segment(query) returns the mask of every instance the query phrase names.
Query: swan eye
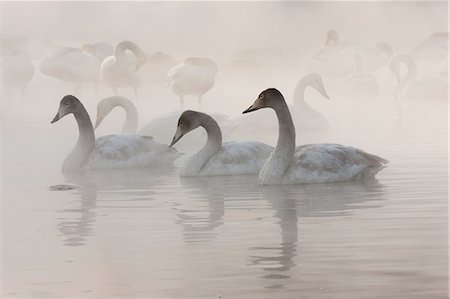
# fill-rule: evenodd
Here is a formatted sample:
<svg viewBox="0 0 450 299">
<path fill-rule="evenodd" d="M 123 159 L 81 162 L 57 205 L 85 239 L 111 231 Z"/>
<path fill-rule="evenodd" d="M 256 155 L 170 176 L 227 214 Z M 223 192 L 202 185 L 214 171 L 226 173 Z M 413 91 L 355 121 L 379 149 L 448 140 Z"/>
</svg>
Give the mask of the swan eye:
<svg viewBox="0 0 450 299">
<path fill-rule="evenodd" d="M 183 121 L 180 121 L 179 124 L 181 127 L 183 125 Z"/>
<path fill-rule="evenodd" d="M 70 104 L 68 103 L 66 103 L 66 107 L 69 107 Z"/>
</svg>

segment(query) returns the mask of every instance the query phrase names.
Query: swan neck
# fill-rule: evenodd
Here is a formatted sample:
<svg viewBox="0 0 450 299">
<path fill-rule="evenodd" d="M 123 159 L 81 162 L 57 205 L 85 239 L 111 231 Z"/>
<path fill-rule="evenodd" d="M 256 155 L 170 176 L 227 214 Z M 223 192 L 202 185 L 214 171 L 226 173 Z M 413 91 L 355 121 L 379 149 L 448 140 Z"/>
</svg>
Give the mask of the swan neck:
<svg viewBox="0 0 450 299">
<path fill-rule="evenodd" d="M 136 44 L 129 42 L 122 42 L 116 47 L 115 52 L 115 56 L 118 57 L 125 57 L 125 51 L 128 50 L 129 50 L 134 53 L 135 56 L 139 58 L 142 58 L 143 54 L 141 50 Z"/>
<path fill-rule="evenodd" d="M 305 100 L 305 93 L 306 89 L 309 84 L 303 80 L 301 80 L 297 85 L 294 92 L 293 98 L 294 102 L 293 100 L 295 106 L 308 106 Z"/>
<path fill-rule="evenodd" d="M 222 147 L 222 134 L 220 128 L 217 123 L 213 118 L 208 115 L 205 114 L 203 118 L 201 119 L 200 126 L 201 126 L 206 130 L 207 134 L 207 141 L 204 148 L 208 150 L 212 155 L 216 154 Z"/>
<path fill-rule="evenodd" d="M 95 145 L 95 138 L 94 129 L 92 123 L 88 114 L 84 107 L 83 106 L 81 110 L 74 113 L 75 118 L 77 122 L 79 130 L 79 136 L 78 140 L 77 145 L 78 146 L 84 147 L 88 149 L 91 148 L 93 149 Z"/>
<path fill-rule="evenodd" d="M 139 119 L 138 116 L 138 112 L 135 105 L 130 101 L 121 97 L 116 97 L 113 102 L 114 106 L 118 106 L 122 107 L 125 111 L 126 115 L 125 116 L 125 121 L 121 131 L 124 134 L 133 134 L 137 132 Z"/>
<path fill-rule="evenodd" d="M 286 103 L 283 100 L 283 102 L 274 107 L 278 119 L 279 129 L 279 135 L 276 147 L 275 152 L 283 154 L 282 155 L 290 166 L 292 160 L 295 149 L 295 142 L 296 136 L 295 129 L 289 109 Z"/>
</svg>

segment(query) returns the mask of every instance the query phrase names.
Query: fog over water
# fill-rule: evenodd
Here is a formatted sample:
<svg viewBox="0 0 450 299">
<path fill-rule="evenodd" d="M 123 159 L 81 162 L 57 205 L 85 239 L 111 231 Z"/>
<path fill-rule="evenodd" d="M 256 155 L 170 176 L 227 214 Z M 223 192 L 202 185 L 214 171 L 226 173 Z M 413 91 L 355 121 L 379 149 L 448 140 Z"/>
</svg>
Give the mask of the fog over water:
<svg viewBox="0 0 450 299">
<path fill-rule="evenodd" d="M 5 298 L 448 298 L 448 56 L 448 2 L 365 1 L 211 2 L 1 2 L 1 201 L 0 295 Z M 181 167 L 205 144 L 206 135 L 202 127 L 185 135 L 174 147 L 184 155 L 176 159 L 173 166 L 85 171 L 67 174 L 60 171 L 65 159 L 78 140 L 78 128 L 71 114 L 50 125 L 65 95 L 72 94 L 81 101 L 95 124 L 100 100 L 117 94 L 130 100 L 136 106 L 140 131 L 167 145 L 174 138 L 180 112 L 189 108 L 211 114 L 221 128 L 224 141 L 260 141 L 275 147 L 279 135 L 276 114 L 269 108 L 242 115 L 264 89 L 276 87 L 288 103 L 296 130 L 296 145 L 315 143 L 338 143 L 356 147 L 390 161 L 373 180 L 318 184 L 259 186 L 258 175 L 180 177 Z M 93 56 L 86 44 L 104 42 L 108 53 L 125 40 L 137 44 L 146 62 L 139 66 L 139 55 L 125 53 L 132 66 L 132 83 L 110 83 L 102 72 L 105 60 Z M 174 69 L 189 57 L 211 58 L 196 62 L 208 64 L 206 77 L 213 82 L 200 101 L 192 94 L 185 95 L 183 108 L 174 85 Z M 93 64 L 93 79 L 66 79 L 70 71 L 55 71 L 53 75 L 46 74 L 46 64 L 65 46 L 88 60 L 73 60 L 70 67 L 85 75 Z M 125 120 L 125 110 L 116 107 L 95 130 L 96 137 L 120 133 Z M 301 79 L 309 73 L 319 73 L 322 83 Z"/>
</svg>

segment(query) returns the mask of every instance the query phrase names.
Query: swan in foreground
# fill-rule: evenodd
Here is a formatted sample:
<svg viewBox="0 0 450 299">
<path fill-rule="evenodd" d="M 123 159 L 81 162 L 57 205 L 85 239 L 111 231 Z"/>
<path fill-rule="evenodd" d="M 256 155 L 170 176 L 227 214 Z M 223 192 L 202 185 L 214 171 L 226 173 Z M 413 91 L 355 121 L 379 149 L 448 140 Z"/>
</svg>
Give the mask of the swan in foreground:
<svg viewBox="0 0 450 299">
<path fill-rule="evenodd" d="M 170 145 L 171 147 L 186 134 L 200 126 L 206 130 L 207 134 L 207 141 L 204 147 L 187 161 L 184 166 L 181 173 L 182 176 L 232 175 L 254 174 L 259 172 L 272 151 L 274 147 L 258 142 L 229 142 L 222 144 L 222 136 L 221 131 L 217 123 L 209 114 L 188 110 L 183 112 L 179 119 L 176 132 Z"/>
<path fill-rule="evenodd" d="M 135 105 L 128 99 L 124 97 L 120 96 L 112 96 L 102 99 L 97 105 L 97 113 L 95 125 L 94 129 L 97 129 L 105 117 L 116 107 L 120 107 L 124 109 L 126 114 L 125 117 L 125 121 L 121 130 L 121 134 L 135 134 L 137 131 L 139 122 L 138 113 Z"/>
<path fill-rule="evenodd" d="M 264 185 L 279 184 L 291 184 L 337 182 L 351 180 L 359 178 L 371 178 L 382 169 L 384 168 L 388 161 L 375 155 L 369 154 L 359 149 L 353 147 L 336 144 L 312 144 L 295 147 L 295 129 L 289 109 L 281 93 L 277 89 L 271 88 L 262 92 L 253 104 L 246 110 L 243 113 L 251 112 L 263 108 L 271 108 L 275 110 L 278 119 L 279 127 L 279 135 L 276 147 L 259 173 L 259 183 Z"/>
<path fill-rule="evenodd" d="M 184 104 L 183 100 L 186 95 L 197 96 L 200 108 L 203 95 L 211 89 L 215 82 L 215 77 L 217 73 L 217 64 L 211 59 L 203 57 L 187 57 L 183 63 L 170 69 L 167 77 L 167 81 L 171 90 L 180 98 L 180 106 L 182 110 Z"/>
<path fill-rule="evenodd" d="M 5 52 L 5 54 L 2 59 L 1 63 L 3 83 L 7 91 L 11 88 L 16 88 L 20 89 L 21 95 L 21 101 L 23 102 L 25 90 L 26 87 L 32 79 L 35 71 L 34 66 L 31 60 L 30 56 L 26 50 L 20 49 L 19 50 L 15 50 L 10 53 Z"/>
<path fill-rule="evenodd" d="M 448 79 L 445 75 L 439 74 L 435 74 L 422 76 L 418 76 L 417 66 L 414 60 L 411 56 L 404 54 L 398 54 L 393 57 L 390 64 L 390 68 L 396 77 L 398 83 L 394 88 L 394 96 L 396 99 L 413 100 L 424 100 L 428 101 L 433 100 L 438 100 L 447 101 L 448 97 L 448 90 L 449 86 Z M 401 75 L 401 65 L 405 65 L 407 69 L 406 75 L 402 78 Z"/>
<path fill-rule="evenodd" d="M 152 137 L 136 135 L 108 135 L 95 139 L 94 130 L 89 116 L 82 103 L 75 97 L 71 95 L 67 95 L 62 99 L 57 113 L 51 123 L 54 123 L 63 117 L 68 114 L 73 114 L 77 122 L 79 130 L 79 138 L 74 148 L 67 156 L 62 166 L 62 171 L 67 172 L 80 171 L 84 169 L 99 169 L 130 168 L 145 167 L 171 164 L 180 154 L 167 146 L 154 141 Z"/>
<path fill-rule="evenodd" d="M 123 41 L 116 46 L 114 54 L 105 58 L 102 63 L 100 69 L 100 76 L 103 82 L 104 82 L 112 88 L 115 94 L 117 94 L 117 88 L 122 88 L 132 86 L 134 89 L 137 96 L 139 81 L 137 72 L 142 65 L 146 63 L 146 55 L 137 44 L 130 41 Z M 127 50 L 131 51 L 134 55 L 127 55 Z"/>
</svg>

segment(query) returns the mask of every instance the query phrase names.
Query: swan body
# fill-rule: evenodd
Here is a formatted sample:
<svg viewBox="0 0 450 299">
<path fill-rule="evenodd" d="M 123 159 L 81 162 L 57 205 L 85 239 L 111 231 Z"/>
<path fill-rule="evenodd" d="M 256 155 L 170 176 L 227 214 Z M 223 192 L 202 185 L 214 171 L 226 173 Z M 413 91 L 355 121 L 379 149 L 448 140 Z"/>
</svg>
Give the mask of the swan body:
<svg viewBox="0 0 450 299">
<path fill-rule="evenodd" d="M 180 106 L 183 107 L 183 98 L 188 95 L 196 96 L 200 106 L 203 95 L 212 88 L 215 82 L 215 77 L 217 73 L 217 65 L 213 60 L 203 57 L 187 57 L 182 64 L 176 66 L 169 70 L 167 78 L 167 81 L 171 90 L 180 98 Z"/>
<path fill-rule="evenodd" d="M 411 56 L 404 54 L 398 54 L 392 58 L 390 65 L 391 70 L 397 78 L 397 84 L 394 88 L 394 96 L 396 99 L 415 100 L 438 100 L 447 101 L 448 97 L 448 87 L 449 89 L 448 77 L 441 74 L 434 74 L 423 76 L 418 76 L 417 66 L 414 60 Z M 400 70 L 401 65 L 405 65 L 407 69 L 406 75 L 401 79 Z"/>
<path fill-rule="evenodd" d="M 259 183 L 263 185 L 280 184 L 293 184 L 334 182 L 351 180 L 361 178 L 370 178 L 383 169 L 388 161 L 375 155 L 369 154 L 359 149 L 353 147 L 336 144 L 314 144 L 295 147 L 295 128 L 288 108 L 281 93 L 277 90 L 272 88 L 262 92 L 252 106 L 242 113 L 246 113 L 268 107 L 275 110 L 279 124 L 279 135 L 277 145 L 264 165 L 259 174 Z"/>
<path fill-rule="evenodd" d="M 180 117 L 178 123 L 177 130 L 170 145 L 171 147 L 187 133 L 201 126 L 206 130 L 208 137 L 206 144 L 201 150 L 190 158 L 185 164 L 181 172 L 181 176 L 203 176 L 226 175 L 234 175 L 253 174 L 258 173 L 273 149 L 271 146 L 257 142 L 229 142 L 222 144 L 222 137 L 220 129 L 216 121 L 207 114 L 199 112 L 187 110 Z"/>
<path fill-rule="evenodd" d="M 439 32 L 433 34 L 421 42 L 412 50 L 411 55 L 415 60 L 419 60 L 431 62 L 439 62 L 447 58 L 449 50 L 450 34 L 447 32 Z"/>
<path fill-rule="evenodd" d="M 97 58 L 97 60 L 101 63 L 105 58 L 110 56 L 113 55 L 114 51 L 114 47 L 108 43 L 104 42 L 96 42 L 98 43 L 86 44 L 82 45 L 81 49 L 85 52 Z"/>
<path fill-rule="evenodd" d="M 95 139 L 94 130 L 89 116 L 82 103 L 75 97 L 71 95 L 67 95 L 61 100 L 58 112 L 51 123 L 55 122 L 66 115 L 71 113 L 75 116 L 79 129 L 79 138 L 74 148 L 66 158 L 62 166 L 63 172 L 74 172 L 86 169 L 100 169 L 129 168 L 146 167 L 171 164 L 180 154 L 164 145 L 154 141 L 152 137 L 136 135 L 109 135 Z"/>
<path fill-rule="evenodd" d="M 3 83 L 6 87 L 11 88 L 17 88 L 21 89 L 22 95 L 22 101 L 24 93 L 26 87 L 32 79 L 35 71 L 34 66 L 30 58 L 30 55 L 25 50 L 19 49 L 21 50 L 16 50 L 9 53 L 3 57 L 1 65 L 2 67 L 2 73 Z"/>
<path fill-rule="evenodd" d="M 136 93 L 137 91 L 139 83 L 137 72 L 142 65 L 146 62 L 146 55 L 135 43 L 128 41 L 123 41 L 117 45 L 114 51 L 114 54 L 105 58 L 101 64 L 100 71 L 100 76 L 103 82 L 104 82 L 108 85 L 117 93 L 117 88 L 133 86 Z M 127 55 L 127 50 L 131 51 L 134 55 Z"/>
<path fill-rule="evenodd" d="M 40 64 L 40 68 L 41 72 L 48 76 L 56 78 L 63 81 L 79 84 L 82 83 L 96 83 L 99 79 L 99 72 L 100 62 L 92 55 L 83 51 L 82 49 L 70 47 L 65 47 L 60 49 L 53 54 L 44 57 Z"/>
</svg>

